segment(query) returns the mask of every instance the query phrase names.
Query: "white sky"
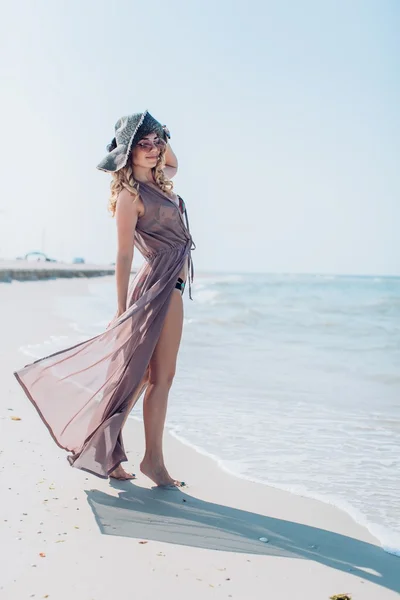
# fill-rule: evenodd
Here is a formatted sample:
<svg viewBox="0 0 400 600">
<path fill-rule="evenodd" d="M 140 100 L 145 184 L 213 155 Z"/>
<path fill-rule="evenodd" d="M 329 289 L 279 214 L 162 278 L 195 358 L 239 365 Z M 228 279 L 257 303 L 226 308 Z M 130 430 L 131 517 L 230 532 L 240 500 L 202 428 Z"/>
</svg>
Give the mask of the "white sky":
<svg viewBox="0 0 400 600">
<path fill-rule="evenodd" d="M 198 248 L 193 254 L 196 270 L 384 274 L 400 274 L 399 196 L 400 84 L 400 5 L 396 0 L 252 1 L 145 2 L 92 0 L 17 1 L 3 5 L 0 25 L 2 90 L 1 102 L 0 256 L 13 257 L 43 247 L 48 254 L 61 260 L 83 255 L 88 261 L 111 262 L 115 259 L 115 224 L 106 211 L 109 177 L 95 168 L 114 134 L 114 122 L 124 114 L 148 110 L 171 129 L 173 147 L 181 164 L 174 188 L 187 202 L 192 233 Z"/>
</svg>

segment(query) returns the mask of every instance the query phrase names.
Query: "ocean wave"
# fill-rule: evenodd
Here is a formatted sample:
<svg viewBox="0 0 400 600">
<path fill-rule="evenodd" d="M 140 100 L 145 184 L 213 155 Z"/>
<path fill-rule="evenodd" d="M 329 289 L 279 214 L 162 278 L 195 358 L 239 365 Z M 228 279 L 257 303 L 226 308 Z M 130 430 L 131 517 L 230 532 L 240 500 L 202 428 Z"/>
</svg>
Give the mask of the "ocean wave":
<svg viewBox="0 0 400 600">
<path fill-rule="evenodd" d="M 196 301 L 200 304 L 211 304 L 209 305 L 215 304 L 217 299 L 220 295 L 221 294 L 217 291 L 211 289 L 206 288 L 196 291 Z"/>
</svg>

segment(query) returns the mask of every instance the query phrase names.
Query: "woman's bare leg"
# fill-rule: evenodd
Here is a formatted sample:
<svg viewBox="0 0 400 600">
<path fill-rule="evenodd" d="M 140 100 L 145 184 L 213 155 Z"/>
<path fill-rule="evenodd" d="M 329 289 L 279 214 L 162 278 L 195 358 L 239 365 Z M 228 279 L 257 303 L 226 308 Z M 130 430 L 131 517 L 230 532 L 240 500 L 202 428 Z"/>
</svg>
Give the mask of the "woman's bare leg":
<svg viewBox="0 0 400 600">
<path fill-rule="evenodd" d="M 181 292 L 174 288 L 161 333 L 150 362 L 149 383 L 144 397 L 143 408 L 146 448 L 144 457 L 140 467 L 141 471 L 158 485 L 180 485 L 177 481 L 171 478 L 164 464 L 162 444 L 164 425 L 166 416 L 169 391 L 175 375 L 177 357 L 182 334 L 183 318 L 183 304 Z"/>
</svg>

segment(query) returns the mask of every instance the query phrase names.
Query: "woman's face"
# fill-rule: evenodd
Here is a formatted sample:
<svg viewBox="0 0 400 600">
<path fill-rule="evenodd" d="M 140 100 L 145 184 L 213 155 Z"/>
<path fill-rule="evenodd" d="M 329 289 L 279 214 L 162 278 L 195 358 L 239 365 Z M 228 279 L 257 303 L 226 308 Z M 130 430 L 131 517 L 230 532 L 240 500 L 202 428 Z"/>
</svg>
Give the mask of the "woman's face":
<svg viewBox="0 0 400 600">
<path fill-rule="evenodd" d="M 140 140 L 134 147 L 132 151 L 132 160 L 134 167 L 151 168 L 155 167 L 162 151 L 165 145 L 156 133 L 151 133 Z"/>
</svg>

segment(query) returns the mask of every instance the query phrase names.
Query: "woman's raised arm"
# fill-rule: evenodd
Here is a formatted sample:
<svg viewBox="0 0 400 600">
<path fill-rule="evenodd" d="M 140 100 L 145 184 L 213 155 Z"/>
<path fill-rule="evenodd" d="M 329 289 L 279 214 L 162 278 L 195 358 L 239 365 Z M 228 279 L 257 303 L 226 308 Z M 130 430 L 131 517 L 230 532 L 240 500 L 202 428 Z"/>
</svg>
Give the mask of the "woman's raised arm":
<svg viewBox="0 0 400 600">
<path fill-rule="evenodd" d="M 166 148 L 164 172 L 166 176 L 170 179 L 176 175 L 178 168 L 178 160 L 169 143 L 168 143 Z"/>
</svg>

